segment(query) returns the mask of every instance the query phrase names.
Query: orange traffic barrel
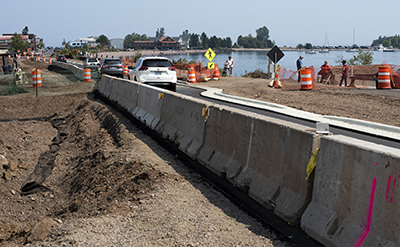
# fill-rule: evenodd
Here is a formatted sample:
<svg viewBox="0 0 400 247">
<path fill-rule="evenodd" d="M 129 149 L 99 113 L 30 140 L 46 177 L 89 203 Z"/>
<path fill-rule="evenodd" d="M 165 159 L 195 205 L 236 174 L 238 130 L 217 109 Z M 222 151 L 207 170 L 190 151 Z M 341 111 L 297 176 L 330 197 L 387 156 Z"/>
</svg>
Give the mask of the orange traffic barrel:
<svg viewBox="0 0 400 247">
<path fill-rule="evenodd" d="M 215 68 L 213 70 L 212 78 L 215 80 L 219 80 L 221 76 L 220 75 L 219 69 L 217 64 L 215 64 Z"/>
<path fill-rule="evenodd" d="M 26 59 L 27 60 L 29 60 L 29 56 L 27 54 Z"/>
<path fill-rule="evenodd" d="M 46 61 L 44 56 L 43 58 L 43 62 L 45 62 Z"/>
<path fill-rule="evenodd" d="M 36 69 L 33 69 L 32 72 L 32 79 L 33 87 L 35 88 L 37 85 L 37 73 Z"/>
<path fill-rule="evenodd" d="M 123 74 L 124 76 L 128 76 L 128 66 L 124 66 L 123 69 Z"/>
<path fill-rule="evenodd" d="M 40 69 L 37 69 L 37 72 L 36 77 L 37 75 L 36 79 L 36 83 L 37 87 L 41 87 L 42 86 L 41 73 Z"/>
<path fill-rule="evenodd" d="M 40 61 L 40 57 L 38 56 L 36 59 L 36 61 Z"/>
<path fill-rule="evenodd" d="M 191 67 L 188 67 L 188 82 L 191 83 L 196 83 L 196 77 L 195 72 L 193 66 L 189 66 Z"/>
<path fill-rule="evenodd" d="M 52 60 L 53 59 L 49 58 L 49 64 L 52 64 Z"/>
<path fill-rule="evenodd" d="M 391 89 L 390 79 L 390 74 L 389 67 L 385 65 L 383 65 L 378 68 L 378 85 L 377 89 Z"/>
<path fill-rule="evenodd" d="M 84 82 L 91 82 L 91 70 L 89 68 L 85 68 L 84 71 Z"/>
<path fill-rule="evenodd" d="M 301 89 L 299 90 L 311 90 L 313 86 L 312 83 L 311 70 L 309 68 L 305 68 L 300 71 L 301 75 Z"/>
</svg>

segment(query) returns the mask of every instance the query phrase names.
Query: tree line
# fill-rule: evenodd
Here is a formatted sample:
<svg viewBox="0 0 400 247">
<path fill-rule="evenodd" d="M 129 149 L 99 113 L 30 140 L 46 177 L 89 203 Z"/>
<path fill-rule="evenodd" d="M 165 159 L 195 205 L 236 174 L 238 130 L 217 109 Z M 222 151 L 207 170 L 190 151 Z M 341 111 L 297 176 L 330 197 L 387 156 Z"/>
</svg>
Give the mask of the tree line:
<svg viewBox="0 0 400 247">
<path fill-rule="evenodd" d="M 383 36 L 384 37 L 380 36 L 379 35 L 378 39 L 373 40 L 371 47 L 372 46 L 377 46 L 380 44 L 381 44 L 386 47 L 390 47 L 392 46 L 394 48 L 400 48 L 400 37 L 399 35 L 395 35 L 393 36 L 387 36 L 389 37 Z"/>
<path fill-rule="evenodd" d="M 241 35 L 237 38 L 237 42 L 233 43 L 232 39 L 230 37 L 222 38 L 215 35 L 208 37 L 206 33 L 204 32 L 200 34 L 196 33 L 191 33 L 187 30 L 183 31 L 181 35 L 189 37 L 189 49 L 198 49 L 219 48 L 236 48 L 240 47 L 247 48 L 270 48 L 274 46 L 274 42 L 269 39 L 269 32 L 268 27 L 264 26 L 256 30 L 256 37 L 254 37 L 250 34 L 244 37 Z M 147 41 L 151 39 L 148 36 L 144 34 L 141 35 L 136 33 L 132 33 L 125 36 L 124 43 L 124 48 L 127 49 L 132 48 L 133 41 Z M 155 38 L 162 38 L 165 34 L 165 30 L 163 27 L 157 29 Z"/>
</svg>

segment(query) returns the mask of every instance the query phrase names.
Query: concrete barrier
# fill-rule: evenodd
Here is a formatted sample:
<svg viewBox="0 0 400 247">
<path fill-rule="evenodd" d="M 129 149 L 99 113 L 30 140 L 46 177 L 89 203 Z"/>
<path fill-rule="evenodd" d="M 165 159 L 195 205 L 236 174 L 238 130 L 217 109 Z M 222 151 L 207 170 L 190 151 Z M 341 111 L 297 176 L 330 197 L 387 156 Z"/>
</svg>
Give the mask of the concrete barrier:
<svg viewBox="0 0 400 247">
<path fill-rule="evenodd" d="M 83 68 L 81 68 L 73 64 L 62 62 L 55 61 L 51 63 L 53 64 L 51 65 L 56 66 L 70 71 L 80 80 L 84 80 L 84 72 Z M 98 79 L 99 75 L 99 71 L 95 70 L 91 70 L 91 78 L 94 79 Z"/>
<path fill-rule="evenodd" d="M 137 118 L 166 138 L 176 143 L 183 152 L 221 177 L 226 178 L 234 184 L 247 191 L 251 197 L 266 208 L 274 210 L 275 214 L 287 221 L 294 223 L 300 223 L 305 232 L 318 241 L 327 246 L 395 246 L 400 246 L 400 240 L 397 236 L 399 231 L 400 214 L 397 209 L 400 202 L 400 190 L 396 190 L 395 181 L 400 180 L 400 150 L 395 149 L 343 136 L 320 136 L 315 134 L 315 129 L 310 129 L 304 126 L 227 107 L 208 103 L 208 102 L 161 89 L 136 83 L 131 81 L 104 76 L 100 82 L 99 91 L 108 98 L 117 102 L 128 110 Z M 307 180 L 306 168 L 312 154 L 319 147 L 315 174 Z M 203 109 L 208 109 L 208 116 L 202 116 Z"/>
<path fill-rule="evenodd" d="M 395 181 L 400 179 L 400 150 L 344 136 L 324 136 L 321 141 L 320 149 L 317 158 L 317 164 L 315 174 L 312 201 L 304 213 L 301 220 L 301 226 L 309 235 L 327 246 L 400 246 L 399 234 L 400 230 L 400 213 L 399 209 L 400 201 L 400 191 Z"/>
<path fill-rule="evenodd" d="M 157 132 L 161 133 L 163 137 L 175 142 L 178 145 L 179 149 L 193 159 L 197 157 L 200 148 L 203 142 L 205 128 L 207 117 L 202 114 L 204 108 L 209 108 L 210 104 L 203 100 L 196 99 L 188 96 L 184 96 L 167 90 L 163 90 L 164 96 L 159 114 L 160 119 L 158 124 L 154 125 Z M 144 87 L 142 87 L 139 94 L 142 95 Z M 154 87 L 150 87 L 145 90 L 154 90 Z M 138 103 L 141 105 L 142 101 Z M 158 91 L 161 89 L 155 89 Z"/>
<path fill-rule="evenodd" d="M 99 92 L 122 105 L 126 105 L 123 99 L 129 98 L 138 103 L 131 114 L 161 134 L 165 138 L 176 143 L 183 152 L 193 159 L 198 161 L 219 176 L 225 177 L 236 185 L 248 190 L 250 196 L 264 206 L 275 211 L 277 215 L 286 220 L 295 223 L 299 223 L 301 215 L 311 199 L 312 179 L 306 180 L 306 168 L 313 151 L 319 146 L 319 136 L 312 130 L 304 126 L 227 107 L 212 105 L 205 101 L 182 95 L 166 90 L 120 79 L 103 77 Z M 204 108 L 209 109 L 207 117 L 202 115 Z M 139 90 L 137 95 L 130 93 Z"/>
<path fill-rule="evenodd" d="M 299 223 L 301 215 L 311 199 L 312 179 L 306 180 L 307 175 L 306 168 L 312 154 L 319 144 L 319 138 L 315 131 L 298 124 L 294 124 L 284 121 L 230 108 L 220 107 L 211 107 L 209 120 L 207 122 L 206 136 L 204 146 L 198 158 L 199 162 L 205 165 L 216 174 L 224 176 L 233 183 L 247 190 L 251 197 L 267 208 L 273 209 L 276 214 L 283 219 L 295 223 Z"/>
</svg>

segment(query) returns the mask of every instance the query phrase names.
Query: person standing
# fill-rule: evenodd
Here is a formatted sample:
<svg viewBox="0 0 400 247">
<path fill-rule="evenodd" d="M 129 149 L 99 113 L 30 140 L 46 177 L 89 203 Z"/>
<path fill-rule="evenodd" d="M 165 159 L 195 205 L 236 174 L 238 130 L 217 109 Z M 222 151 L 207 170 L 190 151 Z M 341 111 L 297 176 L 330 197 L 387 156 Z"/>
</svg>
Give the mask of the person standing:
<svg viewBox="0 0 400 247">
<path fill-rule="evenodd" d="M 233 62 L 234 64 L 232 57 L 230 56 L 229 55 L 227 63 L 229 72 L 229 76 L 233 75 L 232 74 L 233 66 Z"/>
<path fill-rule="evenodd" d="M 342 75 L 339 86 L 341 87 L 342 85 L 343 80 L 346 88 L 347 87 L 347 83 L 348 73 L 349 68 L 346 63 L 346 60 L 343 60 L 342 63 L 343 64 Z"/>
<path fill-rule="evenodd" d="M 301 72 L 300 71 L 303 66 L 302 65 L 302 61 L 303 57 L 301 55 L 298 60 L 297 59 L 296 63 L 298 74 L 298 82 L 300 82 L 301 74 Z"/>
</svg>

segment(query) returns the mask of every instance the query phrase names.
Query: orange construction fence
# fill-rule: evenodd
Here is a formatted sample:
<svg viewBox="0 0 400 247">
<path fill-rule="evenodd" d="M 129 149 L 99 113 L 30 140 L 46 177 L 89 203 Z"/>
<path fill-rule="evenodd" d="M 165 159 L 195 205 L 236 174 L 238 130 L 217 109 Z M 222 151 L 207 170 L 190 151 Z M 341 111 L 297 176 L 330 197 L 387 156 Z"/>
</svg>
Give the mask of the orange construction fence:
<svg viewBox="0 0 400 247">
<path fill-rule="evenodd" d="M 207 69 L 207 68 L 200 60 L 197 64 L 181 63 L 173 64 L 176 70 L 178 79 L 179 78 L 187 78 L 188 76 L 188 68 L 192 66 L 196 77 L 196 81 L 199 82 L 203 82 L 213 78 L 213 70 Z"/>
</svg>

